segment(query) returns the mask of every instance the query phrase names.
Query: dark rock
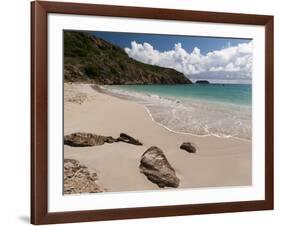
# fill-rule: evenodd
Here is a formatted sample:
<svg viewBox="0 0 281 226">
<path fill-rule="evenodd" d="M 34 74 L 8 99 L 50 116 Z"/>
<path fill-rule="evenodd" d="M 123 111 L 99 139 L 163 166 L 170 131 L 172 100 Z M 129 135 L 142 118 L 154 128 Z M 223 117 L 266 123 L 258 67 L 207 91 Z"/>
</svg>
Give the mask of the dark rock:
<svg viewBox="0 0 281 226">
<path fill-rule="evenodd" d="M 106 138 L 105 142 L 108 143 L 112 143 L 116 142 L 116 139 L 110 136 L 106 137 Z"/>
<path fill-rule="evenodd" d="M 178 187 L 180 182 L 180 181 L 177 177 L 175 171 L 170 164 L 167 159 L 162 150 L 157 147 L 153 146 L 148 149 L 148 150 L 144 152 L 141 158 L 141 162 L 139 167 L 141 172 L 146 175 L 148 179 L 152 182 L 156 184 L 161 188 L 166 187 Z"/>
<path fill-rule="evenodd" d="M 69 135 L 64 136 L 64 144 L 76 147 L 94 146 L 101 145 L 102 145 L 105 143 L 111 143 L 115 142 L 115 139 L 111 137 L 102 136 L 90 133 L 78 132 L 77 133 L 73 133 Z"/>
<path fill-rule="evenodd" d="M 121 142 L 119 141 L 123 142 L 136 145 L 142 145 L 142 143 L 134 138 L 124 133 L 119 134 L 121 135 L 116 139 L 117 142 Z"/>
<path fill-rule="evenodd" d="M 180 147 L 180 149 L 182 149 L 190 153 L 196 153 L 197 150 L 196 149 L 195 145 L 189 142 L 184 142 Z"/>
<path fill-rule="evenodd" d="M 64 162 L 64 194 L 68 194 L 87 193 L 93 193 L 102 192 L 104 191 L 98 183 L 98 180 L 97 173 L 93 172 L 90 172 L 85 166 L 81 165 L 80 165 L 78 161 L 73 159 L 65 159 Z"/>
</svg>

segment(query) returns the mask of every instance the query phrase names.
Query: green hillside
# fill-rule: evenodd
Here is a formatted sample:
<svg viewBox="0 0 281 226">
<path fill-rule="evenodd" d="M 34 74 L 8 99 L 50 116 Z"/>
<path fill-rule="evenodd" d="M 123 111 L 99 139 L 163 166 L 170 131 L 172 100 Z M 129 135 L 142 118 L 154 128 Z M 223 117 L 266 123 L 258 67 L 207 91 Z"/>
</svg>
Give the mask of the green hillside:
<svg viewBox="0 0 281 226">
<path fill-rule="evenodd" d="M 64 31 L 64 78 L 65 82 L 92 82 L 98 84 L 116 84 L 114 85 L 123 84 L 188 84 L 192 82 L 181 73 L 173 69 L 160 67 L 142 63 L 130 58 L 122 48 L 84 32 Z"/>
</svg>

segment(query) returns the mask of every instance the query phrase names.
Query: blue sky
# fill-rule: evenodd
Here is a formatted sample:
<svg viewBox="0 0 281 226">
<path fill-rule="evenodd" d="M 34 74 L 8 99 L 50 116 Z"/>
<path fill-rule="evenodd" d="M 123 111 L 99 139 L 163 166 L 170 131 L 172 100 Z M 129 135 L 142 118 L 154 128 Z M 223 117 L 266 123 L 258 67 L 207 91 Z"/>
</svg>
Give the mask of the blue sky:
<svg viewBox="0 0 281 226">
<path fill-rule="evenodd" d="M 183 48 L 189 52 L 190 52 L 196 47 L 200 49 L 202 54 L 205 54 L 210 51 L 223 49 L 229 46 L 235 46 L 240 43 L 247 43 L 251 41 L 250 39 L 221 38 L 207 37 L 190 36 L 168 35 L 146 34 L 129 33 L 113 32 L 102 32 L 97 31 L 93 32 L 90 32 L 94 35 L 98 37 L 113 43 L 123 48 L 132 46 L 130 42 L 135 41 L 139 43 L 143 43 L 146 42 L 150 44 L 156 49 L 160 51 L 166 51 L 172 49 L 176 43 L 181 43 Z"/>
<path fill-rule="evenodd" d="M 183 73 L 189 78 L 194 80 L 198 79 L 228 80 L 234 80 L 248 83 L 252 80 L 252 39 L 246 39 L 210 37 L 188 36 L 132 33 L 108 32 L 92 31 L 91 34 L 117 45 L 124 49 L 128 56 L 136 60 L 149 64 L 172 68 Z"/>
</svg>

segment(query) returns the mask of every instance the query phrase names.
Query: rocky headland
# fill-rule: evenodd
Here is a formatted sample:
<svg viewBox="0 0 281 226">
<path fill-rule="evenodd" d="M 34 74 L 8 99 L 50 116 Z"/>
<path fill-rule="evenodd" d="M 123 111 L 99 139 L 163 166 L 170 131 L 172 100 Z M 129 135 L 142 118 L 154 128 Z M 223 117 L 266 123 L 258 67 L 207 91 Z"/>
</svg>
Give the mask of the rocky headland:
<svg viewBox="0 0 281 226">
<path fill-rule="evenodd" d="M 64 34 L 64 82 L 83 82 L 107 85 L 136 84 L 191 84 L 192 82 L 183 74 L 173 69 L 156 66 L 142 63 L 130 58 L 124 50 L 118 46 L 85 32 L 65 31 Z"/>
</svg>

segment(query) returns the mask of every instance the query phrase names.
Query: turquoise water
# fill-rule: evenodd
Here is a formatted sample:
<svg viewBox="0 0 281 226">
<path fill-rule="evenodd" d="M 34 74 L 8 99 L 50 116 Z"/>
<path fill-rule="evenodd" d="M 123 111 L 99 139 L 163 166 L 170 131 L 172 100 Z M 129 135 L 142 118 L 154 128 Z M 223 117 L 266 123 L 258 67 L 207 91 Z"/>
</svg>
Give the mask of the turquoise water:
<svg viewBox="0 0 281 226">
<path fill-rule="evenodd" d="M 235 137 L 247 139 L 251 139 L 251 115 L 252 91 L 251 85 L 247 84 L 192 84 L 188 85 L 131 85 L 105 86 L 110 92 L 119 96 L 136 101 L 144 105 L 150 114 L 153 120 L 170 130 L 175 132 L 186 133 L 197 135 L 212 135 L 222 137 Z"/>
<path fill-rule="evenodd" d="M 192 98 L 200 100 L 211 101 L 216 102 L 229 103 L 241 105 L 251 105 L 251 85 L 245 84 L 194 84 L 190 85 L 132 85 L 112 86 L 112 88 L 115 88 L 133 92 L 135 92 L 160 95 L 164 97 L 172 97 L 177 98 L 183 100 L 186 98 Z"/>
</svg>

